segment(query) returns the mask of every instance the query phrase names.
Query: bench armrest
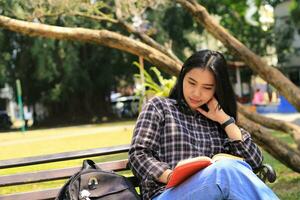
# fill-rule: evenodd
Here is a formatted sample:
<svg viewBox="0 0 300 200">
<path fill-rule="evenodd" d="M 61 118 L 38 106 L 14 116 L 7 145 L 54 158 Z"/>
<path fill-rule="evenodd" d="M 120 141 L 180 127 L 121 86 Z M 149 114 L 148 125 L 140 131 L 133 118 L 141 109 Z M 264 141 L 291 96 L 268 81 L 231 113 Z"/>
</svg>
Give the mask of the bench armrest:
<svg viewBox="0 0 300 200">
<path fill-rule="evenodd" d="M 267 164 L 262 164 L 262 165 L 254 170 L 254 173 L 264 182 L 268 181 L 268 182 L 272 183 L 275 182 L 276 178 L 277 178 L 275 170 L 273 169 L 271 165 Z"/>
</svg>

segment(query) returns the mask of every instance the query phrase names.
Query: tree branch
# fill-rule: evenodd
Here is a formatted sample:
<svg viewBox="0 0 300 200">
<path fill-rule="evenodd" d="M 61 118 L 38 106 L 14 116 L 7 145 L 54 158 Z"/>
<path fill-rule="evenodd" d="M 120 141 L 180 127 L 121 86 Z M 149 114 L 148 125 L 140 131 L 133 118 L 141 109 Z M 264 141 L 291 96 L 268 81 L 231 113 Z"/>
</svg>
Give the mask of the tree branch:
<svg viewBox="0 0 300 200">
<path fill-rule="evenodd" d="M 130 33 L 132 33 L 142 40 L 144 42 L 154 48 L 158 50 L 173 59 L 177 62 L 182 64 L 182 63 L 178 58 L 171 50 L 166 48 L 158 43 L 149 36 L 148 35 L 137 30 L 131 25 L 120 19 L 117 20 L 119 20 L 119 24 L 124 28 Z"/>
<path fill-rule="evenodd" d="M 270 66 L 258 56 L 233 36 L 215 20 L 211 17 L 205 8 L 199 4 L 194 0 L 175 0 L 180 4 L 193 15 L 197 22 L 204 26 L 208 32 L 210 32 L 214 37 L 220 41 L 232 52 L 240 57 L 250 68 L 256 72 L 265 80 L 273 85 L 291 104 L 295 106 L 298 111 L 300 111 L 300 89 L 295 85 L 277 69 Z"/>
<path fill-rule="evenodd" d="M 285 143 L 273 136 L 272 135 L 269 131 L 247 118 L 239 112 L 238 119 L 238 124 L 245 129 L 251 133 L 252 137 L 256 143 L 260 145 L 265 150 L 278 160 L 288 167 L 296 172 L 300 173 L 300 152 L 292 148 Z"/>
<path fill-rule="evenodd" d="M 116 12 L 117 19 L 110 18 L 104 15 L 103 16 L 89 15 L 84 13 L 78 12 L 74 12 L 69 14 L 71 15 L 78 16 L 87 18 L 98 21 L 107 21 L 116 24 L 118 24 L 126 30 L 126 31 L 135 35 L 139 38 L 145 43 L 156 49 L 173 59 L 177 62 L 182 64 L 181 60 L 179 60 L 177 56 L 173 53 L 171 49 L 168 49 L 158 43 L 149 36 L 148 35 L 137 30 L 130 24 L 126 22 L 120 18 L 121 12 L 122 11 L 118 10 Z"/>
<path fill-rule="evenodd" d="M 162 45 L 161 45 L 154 40 L 149 36 L 148 35 L 137 30 L 130 24 L 123 20 L 123 13 L 121 7 L 119 6 L 120 4 L 119 0 L 115 0 L 115 9 L 116 9 L 115 13 L 120 25 L 121 26 L 130 33 L 132 33 L 135 35 L 147 44 L 167 55 L 171 58 L 172 58 L 177 62 L 182 64 L 182 61 L 173 53 L 171 49 L 168 49 Z"/>
<path fill-rule="evenodd" d="M 114 19 L 115 18 L 110 18 L 106 16 L 102 16 L 90 15 L 84 13 L 78 12 L 71 12 L 70 15 L 78 16 L 87 18 L 98 21 L 107 21 L 115 24 L 119 23 L 118 20 Z"/>
<path fill-rule="evenodd" d="M 0 15 L 0 26 L 4 28 L 30 36 L 38 36 L 56 39 L 69 40 L 73 40 L 98 44 L 117 49 L 136 55 L 144 57 L 147 60 L 157 66 L 160 66 L 162 70 L 173 75 L 178 74 L 181 68 L 181 63 L 179 63 L 170 58 L 159 51 L 143 43 L 122 35 L 111 31 L 103 30 L 95 30 L 84 28 L 68 28 L 42 24 L 23 21 L 14 19 Z"/>
<path fill-rule="evenodd" d="M 252 121 L 262 125 L 265 127 L 281 131 L 285 133 L 290 133 L 294 140 L 297 145 L 298 150 L 300 151 L 300 126 L 287 122 L 270 118 L 254 113 L 256 112 L 251 112 L 247 110 L 244 105 L 238 104 L 238 109 L 240 113 Z"/>
</svg>

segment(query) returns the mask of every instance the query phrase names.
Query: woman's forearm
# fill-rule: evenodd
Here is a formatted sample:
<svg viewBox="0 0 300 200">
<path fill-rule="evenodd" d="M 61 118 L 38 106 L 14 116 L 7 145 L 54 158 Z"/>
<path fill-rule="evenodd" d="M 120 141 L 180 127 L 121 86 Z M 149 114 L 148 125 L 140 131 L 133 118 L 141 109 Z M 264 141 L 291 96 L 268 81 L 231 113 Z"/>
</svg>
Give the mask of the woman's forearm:
<svg viewBox="0 0 300 200">
<path fill-rule="evenodd" d="M 234 123 L 232 123 L 225 127 L 225 131 L 229 139 L 234 140 L 232 141 L 241 140 L 242 142 L 243 138 L 242 140 L 242 134 L 240 128 Z"/>
<path fill-rule="evenodd" d="M 230 124 L 226 125 L 224 129 L 229 139 L 234 140 L 242 140 L 242 134 L 240 129 L 235 123 L 235 121 L 231 121 Z M 231 117 L 227 115 L 223 110 L 219 116 L 218 116 L 216 121 L 221 125 L 230 120 Z"/>
</svg>

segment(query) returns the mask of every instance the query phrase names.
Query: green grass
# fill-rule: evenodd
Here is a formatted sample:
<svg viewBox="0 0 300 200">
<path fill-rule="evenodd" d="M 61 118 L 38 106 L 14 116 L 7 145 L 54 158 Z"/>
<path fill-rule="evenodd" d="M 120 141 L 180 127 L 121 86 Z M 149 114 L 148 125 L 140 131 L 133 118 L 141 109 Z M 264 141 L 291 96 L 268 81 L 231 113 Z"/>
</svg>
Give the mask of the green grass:
<svg viewBox="0 0 300 200">
<path fill-rule="evenodd" d="M 120 124 L 114 123 L 110 126 L 106 125 L 98 126 L 100 125 L 89 125 L 73 127 L 51 129 L 28 131 L 24 133 L 18 132 L 2 133 L 0 134 L 1 148 L 0 160 L 29 156 L 33 156 L 57 153 L 68 151 L 73 151 L 93 148 L 124 144 L 128 144 L 130 142 L 133 126 L 133 122 L 129 123 L 122 123 Z"/>
<path fill-rule="evenodd" d="M 276 183 L 268 184 L 279 197 L 280 199 L 287 200 L 294 200 L 299 199 L 300 195 L 300 174 L 293 171 L 282 164 L 269 155 L 268 153 L 264 152 L 265 159 L 265 163 L 268 163 L 272 165 L 272 166 L 275 170 L 277 175 L 277 180 L 274 182 Z"/>
<path fill-rule="evenodd" d="M 18 132 L 0 133 L 0 160 L 30 156 L 34 156 L 71 151 L 80 150 L 126 144 L 130 143 L 134 122 L 130 121 L 131 122 L 114 123 L 99 125 L 89 125 L 70 127 L 29 131 L 24 133 Z M 265 163 L 271 164 L 277 173 L 277 178 L 276 182 L 269 185 L 282 200 L 292 200 L 299 199 L 300 193 L 300 174 L 292 171 L 264 151 Z M 17 173 L 67 167 L 76 166 L 80 166 L 82 162 L 82 159 L 60 162 L 8 169 L 0 169 L 0 175 L 12 174 Z M 0 195 L 18 192 L 22 192 L 32 190 L 37 190 L 45 188 L 59 187 L 66 181 L 64 180 L 34 184 L 30 184 L 19 186 L 0 187 Z M 101 162 L 118 159 L 119 158 L 128 158 L 126 153 L 113 155 L 91 158 L 97 162 Z M 274 136 L 288 143 L 295 148 L 295 145 L 289 135 L 278 132 L 274 132 Z M 130 173 L 128 171 L 125 175 Z"/>
<path fill-rule="evenodd" d="M 295 172 L 288 168 L 277 160 L 272 157 L 271 155 L 264 151 L 263 153 L 264 155 L 264 162 L 267 163 L 271 164 L 274 169 L 275 170 L 277 175 L 277 180 L 274 182 L 276 183 L 268 184 L 279 197 L 280 199 L 285 200 L 294 200 L 299 199 L 300 195 L 300 173 Z M 279 132 L 273 132 L 273 135 L 278 138 L 286 142 L 292 147 L 296 147 L 296 146 L 292 139 L 289 135 Z"/>
</svg>

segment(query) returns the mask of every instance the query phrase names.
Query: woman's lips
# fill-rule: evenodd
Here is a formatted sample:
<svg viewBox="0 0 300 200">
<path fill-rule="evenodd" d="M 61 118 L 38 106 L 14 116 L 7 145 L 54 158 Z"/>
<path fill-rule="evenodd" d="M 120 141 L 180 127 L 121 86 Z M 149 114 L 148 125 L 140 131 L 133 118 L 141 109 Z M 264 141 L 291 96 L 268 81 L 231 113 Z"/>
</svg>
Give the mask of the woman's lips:
<svg viewBox="0 0 300 200">
<path fill-rule="evenodd" d="M 189 98 L 191 103 L 194 104 L 198 104 L 202 101 L 191 99 L 193 98 Z"/>
</svg>

